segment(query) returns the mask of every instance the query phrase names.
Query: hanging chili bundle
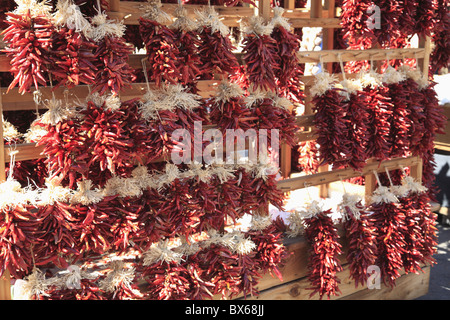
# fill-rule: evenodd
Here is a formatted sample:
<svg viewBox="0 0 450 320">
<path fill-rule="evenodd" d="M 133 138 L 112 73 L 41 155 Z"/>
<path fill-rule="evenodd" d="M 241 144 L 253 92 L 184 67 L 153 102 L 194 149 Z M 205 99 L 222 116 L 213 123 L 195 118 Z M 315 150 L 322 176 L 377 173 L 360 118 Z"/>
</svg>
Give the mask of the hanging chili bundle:
<svg viewBox="0 0 450 320">
<path fill-rule="evenodd" d="M 251 111 L 254 119 L 254 128 L 259 130 L 259 136 L 258 143 L 261 143 L 262 139 L 261 130 L 267 130 L 267 147 L 271 147 L 275 148 L 276 146 L 271 143 L 274 133 L 273 129 L 280 131 L 278 135 L 279 139 L 279 143 L 285 143 L 290 146 L 296 145 L 294 139 L 297 128 L 294 111 L 291 111 L 292 103 L 286 99 L 273 94 L 268 94 L 252 93 L 246 97 L 246 105 Z"/>
<path fill-rule="evenodd" d="M 368 267 L 374 264 L 377 257 L 376 234 L 370 214 L 362 203 L 358 196 L 344 194 L 340 207 L 344 222 L 344 227 L 349 246 L 346 259 L 350 264 L 349 268 L 350 272 L 350 276 L 355 282 L 355 288 L 359 285 L 364 286 L 368 278 Z"/>
<path fill-rule="evenodd" d="M 388 159 L 391 146 L 391 141 L 389 137 L 391 125 L 390 121 L 392 113 L 393 106 L 391 103 L 391 99 L 388 94 L 388 88 L 382 85 L 380 75 L 371 70 L 368 72 L 363 72 L 361 75 L 361 79 L 364 93 L 368 99 L 367 103 L 368 119 L 368 131 L 369 137 L 367 143 L 367 153 L 368 157 L 373 157 L 379 160 Z"/>
<path fill-rule="evenodd" d="M 173 237 L 178 235 L 187 237 L 192 233 L 196 232 L 198 226 L 205 212 L 201 211 L 196 202 L 189 192 L 189 187 L 188 180 L 180 179 L 176 178 L 161 191 L 163 197 L 163 201 L 157 213 L 170 229 L 166 231 L 169 237 Z"/>
<path fill-rule="evenodd" d="M 443 108 L 439 105 L 437 95 L 434 89 L 435 83 L 425 80 L 421 80 L 418 87 L 421 93 L 422 99 L 420 103 L 423 107 L 424 117 L 424 133 L 418 147 L 415 150 L 415 154 L 420 156 L 423 161 L 423 172 L 422 179 L 424 186 L 428 188 L 428 192 L 431 199 L 434 199 L 436 190 L 434 185 L 435 177 L 434 170 L 435 166 L 434 157 L 434 141 L 437 134 L 444 134 L 444 130 L 447 120 L 443 112 Z"/>
<path fill-rule="evenodd" d="M 402 185 L 395 185 L 395 192 L 404 211 L 405 217 L 405 223 L 406 227 L 405 232 L 405 250 L 402 256 L 403 262 L 403 267 L 406 273 L 417 273 L 422 270 L 420 264 L 426 261 L 425 260 L 422 254 L 422 249 L 425 244 L 425 240 L 423 237 L 425 233 L 421 228 L 420 222 L 426 214 L 427 206 L 423 207 L 419 207 L 424 203 L 419 202 L 420 194 L 425 193 L 426 195 L 427 188 L 417 182 L 410 176 L 406 176 L 401 181 Z M 430 245 L 435 246 L 437 242 L 433 241 Z"/>
<path fill-rule="evenodd" d="M 195 93 L 199 92 L 196 86 L 198 80 L 201 75 L 201 61 L 197 51 L 201 44 L 197 29 L 197 23 L 188 17 L 186 9 L 180 6 L 175 10 L 174 14 L 177 18 L 170 27 L 175 31 L 176 42 L 178 47 L 179 54 L 176 59 L 180 73 L 179 78 L 181 84 L 190 88 L 190 92 Z"/>
<path fill-rule="evenodd" d="M 316 142 L 319 144 L 319 153 L 320 165 L 328 164 L 336 166 L 340 166 L 343 160 L 349 153 L 349 145 L 346 120 L 345 118 L 347 113 L 346 107 L 347 105 L 342 102 L 343 98 L 339 90 L 335 86 L 336 78 L 326 72 L 322 72 L 316 76 L 315 82 L 311 89 L 314 117 L 314 124 L 318 131 Z"/>
<path fill-rule="evenodd" d="M 381 272 L 381 276 L 384 282 L 387 286 L 394 287 L 397 279 L 400 275 L 399 271 L 403 266 L 402 256 L 405 251 L 406 244 L 404 235 L 406 231 L 405 216 L 397 197 L 392 193 L 388 187 L 384 187 L 380 183 L 371 198 L 371 202 L 369 210 L 372 212 L 372 216 L 377 235 L 376 244 L 378 249 L 377 258 L 375 265 L 379 266 Z"/>
<path fill-rule="evenodd" d="M 63 190 L 60 195 L 58 190 L 65 189 L 51 184 L 51 181 L 48 185 L 45 193 L 45 198 L 39 206 L 38 219 L 41 220 L 40 229 L 39 242 L 33 246 L 33 251 L 36 255 L 35 262 L 37 266 L 56 266 L 60 268 L 65 268 L 68 266 L 67 259 L 74 259 L 80 255 L 79 251 L 76 248 L 76 242 L 75 238 L 72 234 L 76 226 L 76 219 L 61 201 L 67 200 Z"/>
<path fill-rule="evenodd" d="M 435 29 L 432 36 L 432 40 L 435 46 L 430 56 L 430 73 L 433 74 L 440 71 L 443 68 L 447 68 L 450 63 L 450 14 L 447 9 L 448 1 L 444 0 L 440 0 L 437 4 L 437 8 L 435 12 Z"/>
<path fill-rule="evenodd" d="M 410 143 L 409 135 L 411 124 L 409 117 L 410 110 L 408 108 L 409 94 L 405 87 L 407 86 L 406 77 L 402 72 L 398 71 L 389 66 L 383 75 L 383 83 L 388 89 L 388 94 L 391 99 L 391 102 L 393 106 L 390 122 L 390 128 L 389 139 L 391 146 L 389 153 L 390 157 L 401 157 L 407 155 L 409 151 Z"/>
<path fill-rule="evenodd" d="M 213 7 L 204 7 L 206 8 L 202 11 L 197 12 L 197 18 L 199 29 L 200 45 L 198 49 L 198 53 L 200 57 L 201 65 L 200 71 L 204 80 L 208 80 L 213 78 L 214 74 L 218 74 L 224 77 L 233 73 L 235 69 L 239 67 L 239 64 L 236 57 L 232 51 L 236 49 L 232 44 L 230 37 L 230 31 L 228 27 L 223 24 Z"/>
<path fill-rule="evenodd" d="M 99 92 L 101 96 L 110 91 L 113 95 L 118 95 L 120 91 L 124 88 L 130 87 L 135 78 L 133 69 L 128 64 L 129 55 L 133 52 L 133 48 L 130 44 L 126 43 L 123 37 L 125 29 L 123 24 L 114 20 L 108 20 L 106 13 L 100 13 L 91 19 L 92 23 L 95 27 L 91 33 L 91 38 L 97 45 L 93 53 L 95 58 L 97 71 L 92 89 L 92 92 Z"/>
<path fill-rule="evenodd" d="M 86 149 L 85 138 L 81 133 L 81 121 L 74 116 L 74 110 L 73 106 L 64 104 L 63 101 L 52 98 L 45 103 L 48 110 L 41 118 L 37 120 L 36 125 L 41 127 L 47 131 L 36 144 L 45 146 L 43 152 L 46 156 L 45 162 L 50 173 L 49 179 L 52 180 L 57 177 L 58 181 L 69 186 L 71 188 L 82 173 L 86 172 L 85 162 L 81 161 L 82 155 L 86 155 Z"/>
<path fill-rule="evenodd" d="M 104 292 L 105 300 L 134 300 L 141 299 L 145 296 L 138 289 L 135 279 L 136 275 L 135 274 L 136 270 L 131 263 L 125 263 L 124 261 L 116 260 L 108 264 L 108 270 L 104 277 L 98 281 L 99 283 L 99 289 Z"/>
<path fill-rule="evenodd" d="M 373 30 L 369 25 L 370 20 L 369 7 L 370 9 L 373 1 L 367 0 L 358 1 L 352 0 L 344 0 L 342 3 L 341 23 L 344 34 L 343 35 L 343 39 L 347 40 L 349 44 L 349 47 L 355 48 L 357 46 L 362 45 L 370 48 L 373 37 L 374 37 Z"/>
<path fill-rule="evenodd" d="M 410 33 L 406 34 L 414 34 L 416 33 L 422 36 L 431 36 L 432 32 L 434 32 L 436 20 L 435 19 L 436 11 L 439 6 L 438 2 L 443 2 L 445 1 L 422 0 L 415 1 L 415 12 L 413 11 L 414 14 L 410 22 L 411 24 L 410 29 Z"/>
<path fill-rule="evenodd" d="M 226 135 L 226 129 L 238 129 L 247 130 L 252 128 L 254 119 L 251 110 L 245 106 L 244 93 L 240 86 L 234 83 L 231 83 L 227 81 L 222 81 L 217 88 L 216 93 L 211 103 L 211 107 L 210 118 L 212 122 L 216 124 L 223 134 Z"/>
<path fill-rule="evenodd" d="M 263 18 L 259 16 L 254 16 L 249 18 L 248 23 L 243 30 L 245 34 L 243 41 L 243 59 L 247 66 L 246 69 L 248 79 L 250 84 L 250 88 L 252 91 L 261 90 L 276 92 L 277 89 L 276 76 L 279 69 L 281 75 L 280 62 L 277 58 L 277 43 L 275 39 L 271 37 L 273 26 L 272 24 L 264 24 Z"/>
<path fill-rule="evenodd" d="M 338 257 L 342 252 L 341 245 L 338 241 L 339 237 L 336 226 L 330 216 L 331 210 L 323 210 L 317 201 L 313 201 L 305 211 L 305 215 L 303 219 L 305 233 L 305 237 L 309 244 L 308 277 L 311 286 L 308 290 L 313 290 L 309 297 L 311 297 L 318 293 L 321 300 L 326 295 L 328 299 L 332 296 L 337 296 L 340 292 L 339 286 L 340 280 L 336 274 L 343 270 Z"/>
<path fill-rule="evenodd" d="M 0 225 L 0 273 L 2 276 L 7 269 L 12 277 L 18 279 L 29 273 L 33 265 L 33 258 L 32 247 L 39 237 L 39 231 L 40 222 L 27 204 L 4 204 L 7 199 L 2 199 L 2 205 Z M 9 185 L 9 189 L 3 191 L 11 197 L 11 185 Z M 5 187 L 8 181 L 2 184 L 2 187 Z M 21 188 L 18 184 L 15 188 Z"/>
<path fill-rule="evenodd" d="M 189 300 L 191 292 L 195 292 L 190 279 L 190 273 L 181 262 L 183 257 L 181 253 L 174 251 L 169 245 L 169 240 L 167 239 L 159 242 L 154 245 L 147 251 L 143 255 L 142 264 L 139 268 L 143 279 L 148 283 L 146 293 L 146 298 L 152 300 Z"/>
<path fill-rule="evenodd" d="M 416 155 L 420 153 L 420 141 L 422 140 L 425 133 L 425 128 L 424 124 L 426 120 L 425 118 L 424 107 L 422 104 L 423 97 L 422 92 L 419 88 L 419 83 L 423 83 L 421 72 L 417 69 L 413 69 L 407 65 L 400 66 L 399 70 L 405 74 L 406 78 L 404 86 L 404 89 L 409 98 L 407 102 L 408 113 L 408 121 L 410 125 L 408 136 L 410 140 L 409 146 L 409 150 L 412 154 Z"/>
<path fill-rule="evenodd" d="M 147 125 L 152 128 L 152 135 L 157 144 L 148 146 L 155 148 L 154 152 L 159 155 L 165 148 L 170 151 L 177 146 L 177 151 L 181 152 L 187 148 L 186 143 L 192 143 L 194 136 L 194 131 L 195 123 L 201 122 L 202 118 L 196 111 L 201 105 L 201 96 L 188 92 L 188 88 L 178 84 L 176 85 L 165 85 L 157 90 L 148 90 L 143 97 L 139 107 L 140 113 Z M 172 137 L 172 133 L 178 129 L 186 129 L 190 134 L 189 138 L 184 135 Z M 179 137 L 183 141 L 176 141 Z"/>
<path fill-rule="evenodd" d="M 401 13 L 401 18 L 398 22 L 400 32 L 402 36 L 414 35 L 416 29 L 414 28 L 421 23 L 416 20 L 425 18 L 422 14 L 420 6 L 424 4 L 422 0 L 417 1 L 415 0 L 404 0 L 399 2 L 399 9 Z M 421 28 L 419 32 L 423 32 L 426 30 Z M 427 0 L 424 2 L 432 2 Z"/>
<path fill-rule="evenodd" d="M 205 271 L 206 281 L 214 285 L 214 289 L 213 294 L 220 294 L 223 298 L 230 299 L 242 293 L 244 296 L 251 295 L 256 295 L 258 292 L 256 286 L 261 278 L 255 257 L 255 244 L 245 234 L 238 231 L 221 234 L 209 231 L 209 239 L 205 241 L 207 243 L 199 253 L 200 268 Z"/>
<path fill-rule="evenodd" d="M 8 92 L 18 84 L 20 93 L 30 92 L 32 85 L 38 90 L 39 85 L 46 86 L 48 82 L 46 78 L 51 62 L 51 56 L 52 36 L 55 30 L 50 18 L 49 8 L 44 2 L 40 3 L 34 0 L 30 2 L 25 2 L 19 1 L 16 9 L 12 12 L 6 13 L 8 27 L 1 33 L 4 35 L 3 40 L 7 45 L 4 51 L 8 57 L 11 57 L 11 66 L 10 70 L 14 77 L 8 88 Z"/>
<path fill-rule="evenodd" d="M 283 192 L 277 187 L 277 180 L 278 168 L 272 163 L 265 159 L 260 157 L 259 163 L 254 166 L 251 171 L 253 177 L 251 190 L 254 192 L 254 196 L 258 203 L 258 208 L 262 208 L 266 211 L 269 206 L 269 204 L 275 207 L 282 212 L 283 209 L 285 196 Z"/>
<path fill-rule="evenodd" d="M 300 40 L 297 35 L 291 32 L 291 28 L 286 18 L 282 17 L 284 10 L 285 9 L 278 7 L 273 8 L 274 16 L 271 22 L 273 28 L 271 36 L 277 43 L 277 64 L 279 65 L 279 69 L 275 70 L 275 76 L 278 81 L 279 91 L 289 87 L 294 78 L 299 71 L 300 67 L 298 60 L 297 53 L 300 48 Z"/>
<path fill-rule="evenodd" d="M 52 40 L 52 47 L 51 54 L 52 66 L 50 70 L 52 78 L 52 82 L 55 81 L 55 88 L 62 85 L 70 89 L 79 84 L 86 84 L 90 85 L 94 83 L 96 72 L 95 61 L 93 51 L 97 46 L 87 39 L 92 31 L 92 27 L 89 22 L 81 14 L 79 7 L 66 0 L 59 0 L 56 8 L 57 10 L 54 16 L 56 30 L 53 35 Z"/>
<path fill-rule="evenodd" d="M 269 272 L 271 275 L 275 274 L 282 282 L 282 275 L 280 269 L 284 264 L 286 259 L 289 254 L 282 242 L 282 232 L 278 231 L 276 227 L 272 222 L 270 216 L 266 216 L 254 215 L 252 218 L 252 222 L 250 228 L 246 233 L 249 237 L 251 241 L 255 243 L 256 247 L 256 254 L 255 259 L 258 265 L 258 269 L 263 273 Z"/>
<path fill-rule="evenodd" d="M 348 105 L 344 108 L 348 111 L 345 117 L 347 128 L 346 128 L 349 151 L 344 165 L 359 171 L 364 167 L 367 159 L 369 159 L 367 148 L 369 137 L 369 126 L 368 128 L 369 111 L 367 108 L 368 97 L 363 93 L 361 81 L 355 80 L 343 80 L 341 84 L 344 90 L 343 93 L 344 99 L 343 103 Z"/>
<path fill-rule="evenodd" d="M 380 8 L 379 9 L 380 29 L 373 29 L 374 34 L 377 40 L 380 45 L 384 46 L 388 46 L 392 39 L 398 37 L 400 33 L 400 27 L 399 22 L 402 19 L 401 2 L 397 0 L 377 0 L 373 3 Z"/>
<path fill-rule="evenodd" d="M 150 1 L 145 15 L 139 18 L 139 31 L 144 42 L 149 69 L 148 71 L 150 80 L 154 81 L 158 88 L 163 84 L 174 84 L 178 82 L 180 76 L 179 63 L 177 60 L 180 55 L 180 51 L 178 47 L 176 33 L 163 23 L 170 21 L 167 14 L 160 9 L 161 5 L 160 0 Z"/>
<path fill-rule="evenodd" d="M 109 98 L 91 99 L 87 103 L 86 108 L 80 111 L 83 120 L 80 126 L 80 130 L 85 133 L 85 143 L 90 149 L 90 154 L 86 155 L 84 154 L 77 158 L 82 158 L 85 162 L 88 169 L 95 168 L 102 172 L 106 171 L 115 174 L 121 169 L 129 171 L 134 167 L 134 150 L 135 146 L 130 133 L 126 130 L 125 113 L 121 103 L 117 97 L 109 96 Z M 96 185 L 100 181 L 93 181 Z"/>
</svg>

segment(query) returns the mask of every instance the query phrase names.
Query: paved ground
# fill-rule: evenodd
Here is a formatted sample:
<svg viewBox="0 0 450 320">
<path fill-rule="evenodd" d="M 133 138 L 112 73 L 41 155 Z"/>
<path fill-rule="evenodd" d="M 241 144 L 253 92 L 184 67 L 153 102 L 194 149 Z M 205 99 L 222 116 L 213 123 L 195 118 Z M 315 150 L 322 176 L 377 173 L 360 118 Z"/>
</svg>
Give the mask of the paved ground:
<svg viewBox="0 0 450 320">
<path fill-rule="evenodd" d="M 434 256 L 437 262 L 437 264 L 433 266 L 431 270 L 429 290 L 428 294 L 417 299 L 420 300 L 450 300 L 450 226 L 446 224 L 438 224 L 438 230 L 439 241 L 437 253 Z"/>
</svg>

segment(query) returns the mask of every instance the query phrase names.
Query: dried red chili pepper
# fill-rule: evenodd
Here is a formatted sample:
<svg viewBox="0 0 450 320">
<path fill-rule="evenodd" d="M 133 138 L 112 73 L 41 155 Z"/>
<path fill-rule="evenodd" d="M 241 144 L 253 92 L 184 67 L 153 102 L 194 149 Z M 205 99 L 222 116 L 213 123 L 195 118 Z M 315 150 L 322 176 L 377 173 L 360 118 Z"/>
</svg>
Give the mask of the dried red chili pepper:
<svg viewBox="0 0 450 320">
<path fill-rule="evenodd" d="M 280 64 L 281 61 L 277 58 L 277 50 L 278 52 L 277 42 L 271 35 L 274 27 L 270 24 L 264 24 L 263 19 L 259 16 L 255 16 L 250 18 L 249 17 L 248 26 L 244 29 L 245 35 L 243 41 L 243 59 L 247 66 L 246 69 L 248 79 L 252 90 L 262 89 L 263 90 L 277 92 L 276 74 L 281 75 Z"/>
<path fill-rule="evenodd" d="M 315 141 L 305 141 L 299 143 L 297 149 L 298 157 L 296 157 L 298 164 L 299 170 L 300 170 L 308 174 L 313 174 L 318 172 L 319 163 L 318 158 L 319 158 L 317 145 Z"/>
<path fill-rule="evenodd" d="M 19 84 L 19 93 L 29 92 L 33 84 L 37 90 L 39 85 L 46 86 L 47 82 L 45 76 L 51 63 L 50 57 L 51 41 L 52 35 L 54 31 L 54 27 L 47 16 L 32 13 L 31 8 L 27 10 L 22 10 L 21 14 L 7 13 L 8 18 L 6 21 L 9 26 L 1 33 L 4 35 L 3 40 L 7 45 L 4 51 L 8 57 L 12 57 L 10 71 L 14 74 L 14 79 L 8 87 L 8 91 Z"/>
<path fill-rule="evenodd" d="M 311 286 L 308 290 L 313 290 L 309 297 L 311 297 L 318 293 L 321 300 L 326 294 L 329 300 L 331 295 L 336 296 L 340 291 L 339 286 L 340 280 L 335 273 L 343 270 L 338 257 L 342 252 L 341 245 L 338 241 L 339 237 L 337 230 L 330 216 L 332 210 L 323 210 L 318 207 L 315 201 L 311 205 L 311 207 L 307 209 L 311 216 L 304 218 L 305 230 L 305 236 L 310 246 L 308 251 L 309 253 L 308 267 L 309 273 L 308 278 L 310 282 Z"/>
</svg>

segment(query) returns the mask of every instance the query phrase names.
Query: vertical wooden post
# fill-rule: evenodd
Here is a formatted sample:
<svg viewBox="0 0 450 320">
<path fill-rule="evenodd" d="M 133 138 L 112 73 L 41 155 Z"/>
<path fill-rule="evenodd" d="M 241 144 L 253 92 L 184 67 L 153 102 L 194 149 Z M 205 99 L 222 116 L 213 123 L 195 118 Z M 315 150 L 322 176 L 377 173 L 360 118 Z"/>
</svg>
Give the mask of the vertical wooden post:
<svg viewBox="0 0 450 320">
<path fill-rule="evenodd" d="M 423 166 L 423 162 L 421 158 L 419 156 L 418 158 L 418 162 L 417 164 L 410 167 L 410 176 L 414 178 L 417 182 L 421 183 L 422 181 Z"/>
<path fill-rule="evenodd" d="M 285 3 L 285 8 L 286 10 L 290 10 L 295 9 L 295 0 L 286 0 Z"/>
<path fill-rule="evenodd" d="M 370 200 L 370 198 L 375 190 L 376 186 L 376 179 L 373 173 L 370 173 L 364 176 L 365 180 L 365 204 L 368 205 Z M 367 165 L 368 164 L 375 161 L 376 160 L 371 159 L 367 161 Z"/>
<path fill-rule="evenodd" d="M 3 134 L 3 117 L 2 96 L 3 92 L 0 92 L 0 112 L 1 116 L 0 121 L 0 182 L 6 181 L 5 164 L 5 152 Z M 6 269 L 3 275 L 0 280 L 0 300 L 11 300 L 11 293 L 10 278 L 9 271 Z"/>
<path fill-rule="evenodd" d="M 109 10 L 115 12 L 119 12 L 120 10 L 120 0 L 109 0 Z"/>
<path fill-rule="evenodd" d="M 271 1 L 269 0 L 259 0 L 258 11 L 259 16 L 261 16 L 266 20 L 268 20 L 270 18 L 271 14 Z"/>
<path fill-rule="evenodd" d="M 419 42 L 419 47 L 423 47 L 425 50 L 424 58 L 423 59 L 419 59 L 418 64 L 418 68 L 421 68 L 424 77 L 428 78 L 428 73 L 430 60 L 431 48 L 431 37 L 427 36 L 425 38 L 421 38 Z"/>
</svg>

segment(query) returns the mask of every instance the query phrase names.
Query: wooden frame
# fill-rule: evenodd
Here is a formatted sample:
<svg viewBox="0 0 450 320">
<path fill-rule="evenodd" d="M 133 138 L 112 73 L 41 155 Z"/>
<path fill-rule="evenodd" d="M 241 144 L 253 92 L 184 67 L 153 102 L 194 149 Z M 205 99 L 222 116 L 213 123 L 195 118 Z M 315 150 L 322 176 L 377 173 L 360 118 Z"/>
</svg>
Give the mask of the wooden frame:
<svg viewBox="0 0 450 320">
<path fill-rule="evenodd" d="M 350 50 L 333 50 L 333 29 L 340 28 L 340 20 L 334 16 L 335 8 L 334 0 L 325 1 L 326 7 L 317 0 L 311 0 L 311 9 L 294 9 L 294 0 L 288 0 L 284 16 L 289 18 L 293 27 L 324 27 L 324 51 L 298 52 L 300 63 L 317 63 L 320 59 L 330 67 L 332 62 L 360 60 L 372 60 L 376 61 L 389 59 L 422 58 L 422 70 L 428 70 L 430 47 L 430 38 L 422 40 L 423 48 L 409 49 L 374 49 L 362 51 Z M 366 176 L 365 195 L 370 196 L 376 187 L 372 171 L 382 172 L 386 168 L 410 167 L 412 176 L 421 181 L 421 161 L 418 157 L 399 158 L 381 162 L 371 160 L 361 172 L 347 169 L 329 171 L 329 167 L 322 167 L 319 174 L 290 178 L 290 148 L 284 145 L 281 152 L 281 170 L 285 179 L 280 181 L 278 185 L 280 189 L 286 192 L 312 185 L 321 186 L 321 197 L 327 197 L 326 184 L 351 177 Z M 304 289 L 306 284 L 307 245 L 304 238 L 287 239 L 286 246 L 293 254 L 282 271 L 286 284 L 280 285 L 279 280 L 266 275 L 260 283 L 261 294 L 257 299 L 308 299 Z M 384 288 L 380 291 L 355 290 L 353 284 L 348 281 L 348 269 L 344 270 L 340 275 L 345 280 L 341 288 L 344 294 L 340 298 L 414 298 L 425 293 L 428 287 L 429 267 L 425 267 L 422 275 L 405 275 L 400 278 L 398 290 L 390 291 Z M 21 144 L 14 146 L 6 146 L 2 143 L 0 147 L 0 179 L 5 180 L 5 165 L 14 151 L 16 161 L 41 158 L 43 147 L 38 147 L 34 144 Z M 143 3 L 114 0 L 110 0 L 110 10 L 107 14 L 112 18 L 123 20 L 126 25 L 134 25 L 138 23 L 138 19 L 142 12 Z M 17 110 L 32 110 L 36 108 L 31 94 L 20 95 L 16 88 L 7 93 L 5 88 L 0 88 L 0 111 Z M 239 26 L 241 19 L 254 14 L 255 9 L 249 6 L 227 8 L 215 6 L 216 11 L 224 18 L 223 22 L 230 27 Z M 306 128 L 297 134 L 298 141 L 314 140 L 313 116 L 310 104 L 306 100 L 305 115 L 297 117 L 297 124 Z M 125 100 L 141 96 L 146 89 L 146 83 L 136 83 L 120 97 Z M 200 95 L 209 96 L 214 92 L 219 80 L 199 82 Z M 269 0 L 260 0 L 257 13 L 268 20 L 273 14 Z M 10 299 L 9 275 L 5 272 L 4 279 L 0 281 L 0 300 Z M 70 91 L 69 100 L 85 97 L 88 93 L 88 86 L 78 86 Z M 10 59 L 0 54 L 0 72 L 8 72 L 10 67 Z M 142 55 L 130 55 L 130 65 L 135 68 L 141 68 Z M 420 285 L 420 291 L 413 294 L 402 293 L 403 288 Z M 314 76 L 304 76 L 305 92 L 308 93 Z M 197 5 L 185 5 L 190 15 L 204 6 Z M 43 99 L 51 97 L 51 88 L 42 88 Z M 162 9 L 170 13 L 177 6 L 172 4 L 164 4 Z M 63 97 L 63 89 L 59 88 L 53 92 L 57 98 Z M 0 137 L 3 141 L 2 126 L 0 122 Z"/>
</svg>

